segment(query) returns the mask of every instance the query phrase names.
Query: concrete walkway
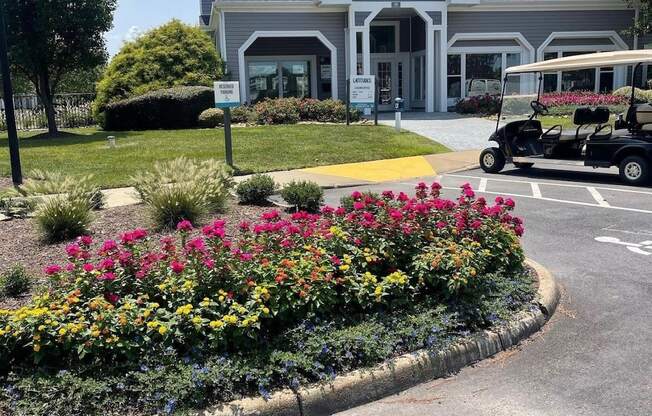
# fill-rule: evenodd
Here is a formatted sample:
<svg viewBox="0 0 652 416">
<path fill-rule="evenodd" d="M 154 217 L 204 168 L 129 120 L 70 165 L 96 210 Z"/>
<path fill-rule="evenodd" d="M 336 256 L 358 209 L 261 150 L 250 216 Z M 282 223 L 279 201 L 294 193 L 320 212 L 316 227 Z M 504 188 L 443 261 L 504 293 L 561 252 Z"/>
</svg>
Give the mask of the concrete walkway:
<svg viewBox="0 0 652 416">
<path fill-rule="evenodd" d="M 397 181 L 431 176 L 476 167 L 480 151 L 472 150 L 465 151 L 392 159 L 324 166 L 286 171 L 269 172 L 268 174 L 281 186 L 291 181 L 302 180 L 315 182 L 325 188 L 334 188 L 358 186 L 391 181 Z M 116 207 L 136 204 L 141 202 L 134 187 L 103 189 L 107 207 Z M 250 175 L 233 177 L 238 182 L 247 179 Z"/>
<path fill-rule="evenodd" d="M 488 138 L 495 130 L 495 122 L 485 118 L 466 116 L 454 113 L 433 113 L 407 112 L 402 114 L 402 128 L 436 141 L 455 151 L 466 150 L 479 150 L 490 146 Z M 379 124 L 394 126 L 394 113 L 381 113 L 379 117 Z"/>
</svg>

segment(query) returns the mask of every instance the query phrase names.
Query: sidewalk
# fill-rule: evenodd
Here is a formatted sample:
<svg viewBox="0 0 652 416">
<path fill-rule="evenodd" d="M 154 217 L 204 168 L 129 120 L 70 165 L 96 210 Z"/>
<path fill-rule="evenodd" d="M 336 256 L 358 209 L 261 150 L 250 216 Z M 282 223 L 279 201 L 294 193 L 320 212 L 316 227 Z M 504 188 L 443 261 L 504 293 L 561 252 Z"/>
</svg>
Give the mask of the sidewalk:
<svg viewBox="0 0 652 416">
<path fill-rule="evenodd" d="M 383 182 L 397 181 L 422 177 L 434 176 L 439 174 L 471 168 L 477 165 L 480 151 L 474 150 L 420 156 L 324 166 L 286 171 L 271 172 L 267 173 L 281 186 L 293 180 L 298 181 L 302 180 L 315 182 L 324 188 L 331 188 L 350 187 Z M 106 207 L 116 207 L 140 203 L 134 187 L 127 187 L 102 190 L 106 198 Z M 252 175 L 233 177 L 238 182 L 245 180 Z"/>
</svg>

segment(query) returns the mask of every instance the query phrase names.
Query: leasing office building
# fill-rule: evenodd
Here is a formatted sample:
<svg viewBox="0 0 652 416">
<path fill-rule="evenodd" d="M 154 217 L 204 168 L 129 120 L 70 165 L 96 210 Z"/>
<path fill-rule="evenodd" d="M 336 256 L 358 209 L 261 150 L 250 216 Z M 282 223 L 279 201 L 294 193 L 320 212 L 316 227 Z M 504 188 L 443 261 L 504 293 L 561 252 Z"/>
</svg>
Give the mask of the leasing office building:
<svg viewBox="0 0 652 416">
<path fill-rule="evenodd" d="M 623 0 L 423 0 L 400 1 L 347 0 L 201 0 L 200 24 L 214 35 L 217 48 L 226 62 L 227 74 L 232 79 L 240 81 L 241 95 L 248 103 L 269 97 L 345 98 L 347 77 L 358 74 L 377 75 L 380 91 L 378 99 L 381 110 L 389 110 L 395 97 L 404 97 L 406 108 L 422 111 L 444 111 L 462 97 L 499 88 L 506 67 L 581 53 L 629 49 L 642 47 L 642 40 L 624 35 L 624 30 L 631 26 L 637 11 L 628 7 Z M 606 93 L 627 83 L 628 69 L 610 67 L 545 75 L 544 86 L 545 91 L 587 90 Z M 532 93 L 535 89 L 535 79 L 528 75 L 508 81 L 507 93 Z"/>
</svg>

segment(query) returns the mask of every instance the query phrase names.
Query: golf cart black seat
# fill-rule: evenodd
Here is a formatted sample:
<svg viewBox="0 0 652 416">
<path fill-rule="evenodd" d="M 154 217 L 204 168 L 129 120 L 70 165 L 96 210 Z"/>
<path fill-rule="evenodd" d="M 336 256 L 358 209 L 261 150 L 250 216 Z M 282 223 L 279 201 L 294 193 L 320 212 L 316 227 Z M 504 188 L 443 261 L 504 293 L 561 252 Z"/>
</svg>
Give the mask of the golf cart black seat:
<svg viewBox="0 0 652 416">
<path fill-rule="evenodd" d="M 609 122 L 610 116 L 610 110 L 605 107 L 598 107 L 594 109 L 587 107 L 581 107 L 574 110 L 573 120 L 573 124 L 577 127 L 573 130 L 564 131 L 561 125 L 556 125 L 547 131 L 542 135 L 540 140 L 544 143 L 551 143 L 577 141 L 583 141 L 593 134 L 604 125 Z"/>
</svg>

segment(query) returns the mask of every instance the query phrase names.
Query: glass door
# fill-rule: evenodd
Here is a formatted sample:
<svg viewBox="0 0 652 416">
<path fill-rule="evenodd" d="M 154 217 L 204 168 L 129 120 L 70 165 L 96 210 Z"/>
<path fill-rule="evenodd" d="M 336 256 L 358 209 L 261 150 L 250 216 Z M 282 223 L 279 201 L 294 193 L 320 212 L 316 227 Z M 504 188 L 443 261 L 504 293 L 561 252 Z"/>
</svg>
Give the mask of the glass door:
<svg viewBox="0 0 652 416">
<path fill-rule="evenodd" d="M 283 61 L 281 64 L 283 79 L 283 97 L 290 97 L 303 98 L 310 97 L 311 93 L 310 76 L 311 70 L 309 61 Z"/>
<path fill-rule="evenodd" d="M 393 109 L 393 102 L 395 95 L 395 87 L 396 77 L 394 73 L 394 65 L 392 61 L 378 61 L 375 66 L 376 72 L 376 76 L 378 80 L 378 98 L 377 96 L 379 110 L 384 111 Z"/>
</svg>

